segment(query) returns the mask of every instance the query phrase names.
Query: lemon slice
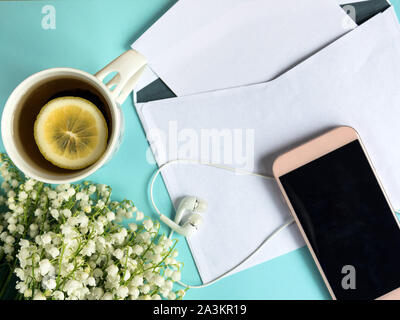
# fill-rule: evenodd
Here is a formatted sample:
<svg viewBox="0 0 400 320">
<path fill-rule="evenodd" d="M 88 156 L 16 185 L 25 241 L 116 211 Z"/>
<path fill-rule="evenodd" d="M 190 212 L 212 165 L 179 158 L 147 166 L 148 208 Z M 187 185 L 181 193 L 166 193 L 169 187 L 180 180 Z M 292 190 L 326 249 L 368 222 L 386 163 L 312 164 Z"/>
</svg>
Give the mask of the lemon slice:
<svg viewBox="0 0 400 320">
<path fill-rule="evenodd" d="M 96 162 L 106 149 L 108 133 L 107 125 L 103 115 L 95 105 L 88 100 L 78 97 L 62 97 L 51 100 L 43 107 L 38 115 L 34 125 L 34 138 L 41 153 L 48 161 L 61 168 L 76 170 L 84 168 Z"/>
</svg>

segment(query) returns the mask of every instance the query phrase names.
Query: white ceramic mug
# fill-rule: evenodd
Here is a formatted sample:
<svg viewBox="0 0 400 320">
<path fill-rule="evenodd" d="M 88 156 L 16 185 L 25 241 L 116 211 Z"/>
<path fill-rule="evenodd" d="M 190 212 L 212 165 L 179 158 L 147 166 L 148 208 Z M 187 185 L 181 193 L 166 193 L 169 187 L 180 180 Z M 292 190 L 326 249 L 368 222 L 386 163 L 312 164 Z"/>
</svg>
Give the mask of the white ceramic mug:
<svg viewBox="0 0 400 320">
<path fill-rule="evenodd" d="M 58 184 L 72 182 L 83 179 L 100 168 L 111 158 L 118 148 L 122 140 L 124 124 L 123 116 L 120 107 L 134 87 L 143 71 L 146 64 L 145 58 L 134 50 L 129 50 L 120 56 L 94 75 L 77 69 L 69 68 L 54 68 L 45 70 L 32 75 L 26 79 L 15 88 L 6 102 L 1 119 L 1 130 L 3 143 L 9 156 L 16 166 L 27 176 L 43 182 Z M 55 167 L 45 160 L 41 162 L 33 159 L 30 149 L 37 146 L 32 147 L 32 141 L 25 142 L 17 131 L 17 125 L 22 113 L 20 111 L 24 105 L 24 112 L 27 106 L 25 104 L 38 89 L 50 87 L 56 81 L 64 81 L 64 79 L 77 82 L 94 91 L 104 103 L 109 119 L 109 135 L 107 148 L 103 155 L 93 164 L 86 168 L 79 170 L 63 170 Z M 103 83 L 106 77 L 116 71 L 115 75 L 108 83 Z M 36 117 L 31 117 L 33 123 Z"/>
</svg>

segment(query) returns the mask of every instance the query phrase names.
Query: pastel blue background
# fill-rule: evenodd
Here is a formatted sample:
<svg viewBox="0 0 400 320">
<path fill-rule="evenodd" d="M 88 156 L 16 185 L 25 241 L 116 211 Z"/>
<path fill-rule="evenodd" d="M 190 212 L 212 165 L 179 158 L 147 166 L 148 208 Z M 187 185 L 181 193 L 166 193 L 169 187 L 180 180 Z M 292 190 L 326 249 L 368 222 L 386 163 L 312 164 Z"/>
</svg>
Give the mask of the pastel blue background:
<svg viewBox="0 0 400 320">
<path fill-rule="evenodd" d="M 67 0 L 62 1 L 0 1 L 0 111 L 14 88 L 24 79 L 35 72 L 52 67 L 72 67 L 94 73 L 129 48 L 130 44 L 136 39 L 170 7 L 176 0 Z M 307 249 L 305 247 L 224 279 L 212 286 L 202 289 L 192 289 L 187 292 L 186 299 L 329 299 L 330 297 Z M 148 182 L 156 167 L 147 163 L 145 156 L 148 145 L 130 97 L 129 97 L 123 106 L 126 126 L 125 138 L 119 151 L 110 163 L 91 176 L 89 180 L 108 184 L 113 187 L 113 199 L 131 198 L 140 210 L 155 218 L 148 200 Z M 199 284 L 200 280 L 190 252 L 184 238 L 180 238 L 178 248 L 180 253 L 179 259 L 184 262 L 183 280 L 188 283 Z M 46 3 L 56 7 L 56 30 L 44 30 L 41 26 L 42 15 L 41 10 Z M 173 213 L 170 200 L 163 183 L 159 182 L 156 186 L 157 201 L 166 213 Z M 391 0 L 399 14 L 400 0 Z M 0 151 L 4 151 L 4 144 L 0 141 Z"/>
</svg>

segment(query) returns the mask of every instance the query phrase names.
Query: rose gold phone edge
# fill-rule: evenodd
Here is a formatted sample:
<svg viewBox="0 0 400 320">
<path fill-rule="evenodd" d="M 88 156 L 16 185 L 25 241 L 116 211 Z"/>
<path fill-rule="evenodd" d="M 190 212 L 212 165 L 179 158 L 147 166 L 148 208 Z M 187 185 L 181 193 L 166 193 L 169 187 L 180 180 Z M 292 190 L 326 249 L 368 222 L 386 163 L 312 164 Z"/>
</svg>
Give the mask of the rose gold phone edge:
<svg viewBox="0 0 400 320">
<path fill-rule="evenodd" d="M 346 126 L 342 126 L 329 131 L 279 156 L 273 163 L 273 174 L 278 185 L 300 231 L 324 281 L 332 298 L 336 300 L 334 293 L 304 231 L 301 224 L 279 179 L 281 176 L 292 171 L 337 149 L 355 140 L 359 141 L 382 191 L 390 207 L 395 220 L 400 229 L 400 225 L 393 209 L 373 166 L 371 161 L 358 133 L 354 128 Z M 377 300 L 396 300 L 400 299 L 400 287 L 377 298 Z"/>
</svg>

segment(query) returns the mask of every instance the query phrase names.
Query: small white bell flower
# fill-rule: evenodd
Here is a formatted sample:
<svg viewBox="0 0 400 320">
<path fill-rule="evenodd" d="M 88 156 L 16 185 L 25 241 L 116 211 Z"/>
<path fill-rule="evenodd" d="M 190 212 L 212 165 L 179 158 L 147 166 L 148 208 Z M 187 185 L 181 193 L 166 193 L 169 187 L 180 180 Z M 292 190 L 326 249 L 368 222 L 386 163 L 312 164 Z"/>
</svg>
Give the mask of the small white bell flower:
<svg viewBox="0 0 400 320">
<path fill-rule="evenodd" d="M 117 290 L 117 295 L 121 298 L 123 299 L 127 297 L 129 293 L 129 289 L 125 286 L 120 286 Z"/>
<path fill-rule="evenodd" d="M 39 291 L 35 290 L 35 294 L 33 298 L 33 300 L 46 300 L 46 298 L 41 291 Z"/>
<path fill-rule="evenodd" d="M 43 276 L 47 274 L 51 271 L 52 267 L 51 263 L 50 262 L 48 259 L 44 259 L 39 262 L 39 266 L 40 274 Z"/>
<path fill-rule="evenodd" d="M 113 300 L 113 295 L 111 293 L 107 292 L 102 296 L 101 300 Z"/>
</svg>

